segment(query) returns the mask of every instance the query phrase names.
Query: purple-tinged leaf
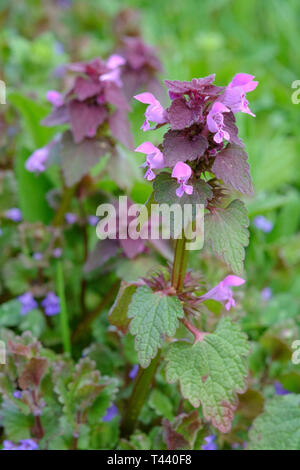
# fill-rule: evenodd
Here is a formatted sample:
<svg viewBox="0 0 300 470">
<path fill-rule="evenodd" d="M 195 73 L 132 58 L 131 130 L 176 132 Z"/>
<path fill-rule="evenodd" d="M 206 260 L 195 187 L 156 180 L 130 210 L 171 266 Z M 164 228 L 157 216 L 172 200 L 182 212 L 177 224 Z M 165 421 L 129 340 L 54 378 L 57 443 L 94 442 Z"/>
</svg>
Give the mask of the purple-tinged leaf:
<svg viewBox="0 0 300 470">
<path fill-rule="evenodd" d="M 75 143 L 79 143 L 86 137 L 93 137 L 96 135 L 98 127 L 104 122 L 107 117 L 107 111 L 105 107 L 94 104 L 89 104 L 75 100 L 72 100 L 69 105 L 70 119 L 72 131 L 74 138 Z"/>
<path fill-rule="evenodd" d="M 118 109 L 109 117 L 109 124 L 113 137 L 118 140 L 129 149 L 133 150 L 134 147 L 132 134 L 131 133 L 129 120 L 126 112 Z"/>
<path fill-rule="evenodd" d="M 192 125 L 195 121 L 196 116 L 192 109 L 188 105 L 184 98 L 180 98 L 173 101 L 171 105 L 168 109 L 168 117 L 172 130 L 181 130 Z"/>
<path fill-rule="evenodd" d="M 236 120 L 234 114 L 231 112 L 227 113 L 223 113 L 224 126 L 224 131 L 228 132 L 230 136 L 230 142 L 240 147 L 244 147 L 244 143 L 243 142 L 238 136 L 238 129 L 236 125 Z"/>
<path fill-rule="evenodd" d="M 71 186 L 80 181 L 83 176 L 88 173 L 90 169 L 98 163 L 100 157 L 111 151 L 111 147 L 108 140 L 104 138 L 94 139 L 84 139 L 78 145 L 74 141 L 71 132 L 68 131 L 63 134 L 61 145 L 62 168 L 66 183 L 67 186 Z"/>
<path fill-rule="evenodd" d="M 104 88 L 104 92 L 105 100 L 117 108 L 120 109 L 129 111 L 130 110 L 130 106 L 125 96 L 118 86 L 115 83 L 111 82 L 106 82 Z"/>
<path fill-rule="evenodd" d="M 173 81 L 169 80 L 165 80 L 165 84 L 170 92 L 178 94 L 184 94 L 193 91 L 202 92 L 204 88 L 210 85 L 214 82 L 215 78 L 215 74 L 212 74 L 206 77 L 202 78 L 195 79 L 197 78 L 192 79 L 192 81 L 181 81 L 175 80 Z"/>
<path fill-rule="evenodd" d="M 119 248 L 119 244 L 118 240 L 107 239 L 98 241 L 93 251 L 91 251 L 84 266 L 84 272 L 88 273 L 94 270 L 100 268 L 104 264 L 110 259 L 115 256 Z"/>
<path fill-rule="evenodd" d="M 198 134 L 193 136 L 190 135 L 188 131 L 174 131 L 170 130 L 164 135 L 163 148 L 163 152 L 167 166 L 174 167 L 179 161 L 184 162 L 194 160 L 202 156 L 206 150 L 208 146 L 207 139 L 203 136 Z"/>
<path fill-rule="evenodd" d="M 102 83 L 98 80 L 87 77 L 85 78 L 80 76 L 76 78 L 75 83 L 73 90 L 73 91 L 76 95 L 79 101 L 83 101 L 89 98 L 99 94 L 103 88 L 103 87 Z"/>
<path fill-rule="evenodd" d="M 242 148 L 229 145 L 217 154 L 212 167 L 212 171 L 218 179 L 222 179 L 224 183 L 231 185 L 235 189 L 245 194 L 252 195 L 253 193 L 253 189 L 249 169 L 249 165 L 247 161 L 247 153 Z"/>
<path fill-rule="evenodd" d="M 58 125 L 61 125 L 69 122 L 70 118 L 69 110 L 67 105 L 63 105 L 63 106 L 57 108 L 53 108 L 52 112 L 45 118 L 41 121 L 41 124 L 45 126 L 50 127 Z"/>
</svg>

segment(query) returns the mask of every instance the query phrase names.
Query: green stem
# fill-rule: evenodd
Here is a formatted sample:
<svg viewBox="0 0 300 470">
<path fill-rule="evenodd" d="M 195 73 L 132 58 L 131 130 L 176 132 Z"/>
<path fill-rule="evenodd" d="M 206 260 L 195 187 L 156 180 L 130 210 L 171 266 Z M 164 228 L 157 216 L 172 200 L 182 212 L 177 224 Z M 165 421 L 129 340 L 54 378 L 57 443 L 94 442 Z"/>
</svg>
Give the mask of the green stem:
<svg viewBox="0 0 300 470">
<path fill-rule="evenodd" d="M 53 225 L 55 226 L 59 226 L 63 224 L 64 220 L 65 213 L 66 213 L 69 207 L 72 198 L 75 191 L 75 184 L 74 186 L 67 188 L 65 188 L 63 194 L 60 205 L 56 213 L 53 221 Z"/>
<path fill-rule="evenodd" d="M 155 358 L 152 361 L 149 366 L 145 369 L 140 368 L 138 375 L 135 382 L 133 390 L 128 403 L 126 409 L 121 426 L 121 434 L 123 437 L 127 437 L 131 435 L 135 428 L 136 423 L 140 414 L 142 408 L 145 402 L 158 365 L 160 359 L 161 351 L 159 351 Z"/>
<path fill-rule="evenodd" d="M 64 279 L 62 261 L 58 260 L 57 263 L 57 287 L 58 293 L 60 300 L 60 319 L 61 333 L 64 351 L 70 355 L 71 355 L 71 348 L 70 331 L 69 327 L 67 310 L 65 292 L 64 283 Z"/>
<path fill-rule="evenodd" d="M 188 259 L 188 250 L 186 250 L 186 240 L 183 234 L 181 239 L 177 239 L 175 249 L 173 266 L 172 277 L 172 285 L 177 291 L 181 290 L 184 284 L 184 280 L 186 272 Z"/>
<path fill-rule="evenodd" d="M 131 395 L 121 424 L 121 434 L 124 438 L 130 436 L 134 430 L 142 408 L 147 398 L 151 384 L 153 381 L 154 377 L 161 355 L 161 351 L 159 351 L 157 355 L 146 369 L 140 369 Z M 172 285 L 178 293 L 182 289 L 186 272 L 188 257 L 188 252 L 185 248 L 186 241 L 183 235 L 183 238 L 177 240 L 175 249 L 172 276 Z"/>
</svg>

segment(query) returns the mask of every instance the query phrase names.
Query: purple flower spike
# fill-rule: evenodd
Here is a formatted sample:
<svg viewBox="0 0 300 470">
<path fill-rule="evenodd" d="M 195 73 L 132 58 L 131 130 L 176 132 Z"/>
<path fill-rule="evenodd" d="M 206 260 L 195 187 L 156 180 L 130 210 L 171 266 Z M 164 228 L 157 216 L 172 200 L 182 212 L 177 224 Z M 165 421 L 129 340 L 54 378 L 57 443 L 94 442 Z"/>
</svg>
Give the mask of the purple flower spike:
<svg viewBox="0 0 300 470">
<path fill-rule="evenodd" d="M 178 197 L 182 197 L 184 193 L 191 195 L 193 192 L 193 186 L 189 185 L 186 184 L 190 177 L 191 177 L 192 173 L 190 166 L 182 162 L 178 162 L 175 166 L 172 173 L 172 177 L 177 178 L 177 181 L 180 185 L 178 189 L 177 187 L 176 194 Z"/>
<path fill-rule="evenodd" d="M 253 222 L 257 229 L 261 230 L 266 233 L 268 233 L 272 231 L 273 227 L 273 223 L 265 217 L 263 215 L 259 215 L 254 218 Z"/>
<path fill-rule="evenodd" d="M 41 303 L 44 309 L 47 316 L 52 316 L 56 315 L 60 313 L 60 300 L 58 296 L 53 292 L 49 292 L 42 302 Z"/>
<path fill-rule="evenodd" d="M 145 112 L 145 121 L 141 128 L 144 131 L 150 130 L 155 128 L 155 126 L 151 128 L 149 121 L 153 122 L 157 124 L 163 124 L 167 122 L 167 116 L 166 112 L 158 100 L 149 92 L 145 92 L 134 96 L 135 99 L 145 104 L 149 104 Z"/>
<path fill-rule="evenodd" d="M 115 416 L 117 416 L 119 412 L 118 413 L 118 408 L 114 404 L 106 410 L 106 414 L 104 415 L 102 419 L 104 422 L 108 422 L 112 420 Z"/>
<path fill-rule="evenodd" d="M 129 378 L 132 380 L 134 380 L 136 377 L 138 373 L 139 367 L 138 363 L 137 365 L 136 363 L 132 368 L 130 372 L 129 373 Z"/>
<path fill-rule="evenodd" d="M 210 435 L 204 438 L 204 439 L 206 442 L 206 444 L 202 445 L 202 450 L 217 450 L 217 446 L 215 442 L 216 436 L 212 435 Z"/>
<path fill-rule="evenodd" d="M 65 216 L 65 220 L 68 225 L 73 225 L 77 220 L 77 215 L 73 213 L 66 213 Z"/>
<path fill-rule="evenodd" d="M 162 169 L 165 165 L 164 158 L 162 152 L 150 142 L 145 142 L 135 149 L 136 152 L 146 153 L 146 162 L 141 167 L 148 167 L 144 177 L 149 181 L 153 180 L 156 176 L 152 169 Z"/>
<path fill-rule="evenodd" d="M 20 210 L 21 209 L 16 208 L 12 208 L 8 210 L 7 210 L 4 214 L 6 218 L 14 222 L 20 222 L 22 219 L 22 214 Z"/>
<path fill-rule="evenodd" d="M 239 73 L 234 76 L 232 80 L 227 87 L 223 95 L 221 95 L 220 100 L 234 112 L 241 112 L 249 114 L 255 118 L 255 114 L 253 114 L 248 106 L 249 104 L 246 98 L 246 93 L 252 91 L 257 87 L 258 83 L 257 81 L 253 81 L 254 76 L 249 74 Z"/>
<path fill-rule="evenodd" d="M 58 107 L 62 106 L 64 103 L 64 96 L 60 93 L 54 90 L 49 90 L 46 95 L 47 100 L 53 105 L 53 106 Z"/>
<path fill-rule="evenodd" d="M 235 301 L 233 297 L 233 293 L 231 287 L 232 286 L 239 286 L 245 283 L 245 280 L 237 276 L 233 275 L 229 275 L 216 286 L 200 297 L 201 300 L 213 299 L 222 303 L 225 307 L 227 311 L 233 306 L 235 306 Z"/>
<path fill-rule="evenodd" d="M 230 141 L 230 136 L 228 132 L 224 128 L 224 122 L 223 113 L 230 112 L 230 109 L 226 107 L 223 103 L 215 102 L 212 107 L 207 117 L 207 122 L 208 128 L 210 132 L 215 133 L 214 137 L 214 141 L 219 144 L 223 142 L 223 139 Z"/>
<path fill-rule="evenodd" d="M 89 225 L 94 226 L 96 226 L 98 224 L 99 220 L 99 218 L 97 216 L 93 215 L 89 216 L 88 217 L 88 221 Z"/>
<path fill-rule="evenodd" d="M 26 315 L 29 312 L 39 307 L 31 292 L 27 292 L 22 295 L 18 297 L 18 299 L 21 304 L 21 310 L 20 314 L 22 315 Z"/>
<path fill-rule="evenodd" d="M 277 395 L 286 395 L 290 393 L 292 393 L 285 389 L 279 381 L 275 381 L 274 383 L 275 393 Z"/>
</svg>

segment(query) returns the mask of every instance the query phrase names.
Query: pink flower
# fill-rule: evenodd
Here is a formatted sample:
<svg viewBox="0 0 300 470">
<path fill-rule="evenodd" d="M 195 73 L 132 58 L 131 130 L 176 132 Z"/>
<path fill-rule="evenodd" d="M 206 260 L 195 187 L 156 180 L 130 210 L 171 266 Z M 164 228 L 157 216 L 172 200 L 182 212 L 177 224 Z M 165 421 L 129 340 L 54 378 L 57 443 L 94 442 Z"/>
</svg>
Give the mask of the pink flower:
<svg viewBox="0 0 300 470">
<path fill-rule="evenodd" d="M 112 54 L 108 59 L 106 63 L 107 68 L 111 70 L 106 73 L 102 74 L 99 78 L 99 80 L 103 82 L 106 81 L 114 82 L 118 87 L 122 87 L 122 82 L 120 77 L 121 73 L 120 66 L 124 65 L 126 61 L 125 60 L 122 56 L 116 54 Z"/>
<path fill-rule="evenodd" d="M 172 173 L 172 177 L 177 178 L 177 181 L 180 185 L 178 189 L 177 187 L 176 194 L 178 197 L 182 197 L 184 193 L 191 195 L 193 192 L 193 186 L 185 184 L 188 181 L 192 174 L 192 170 L 191 170 L 190 166 L 182 162 L 178 162 L 175 166 Z"/>
<path fill-rule="evenodd" d="M 60 93 L 54 90 L 50 90 L 46 93 L 46 97 L 47 99 L 53 106 L 58 107 L 62 106 L 64 103 L 64 96 Z"/>
<path fill-rule="evenodd" d="M 162 152 L 150 142 L 145 142 L 135 149 L 136 152 L 146 153 L 146 162 L 141 167 L 148 167 L 144 177 L 149 181 L 153 180 L 156 176 L 152 169 L 162 169 L 165 165 L 165 164 Z"/>
<path fill-rule="evenodd" d="M 255 113 L 254 115 L 249 108 L 249 104 L 246 98 L 246 93 L 252 91 L 257 87 L 258 83 L 257 81 L 253 81 L 254 77 L 255 76 L 247 74 L 241 73 L 235 75 L 232 80 L 227 87 L 224 93 L 221 95 L 220 100 L 234 112 L 243 112 L 255 117 Z"/>
<path fill-rule="evenodd" d="M 230 287 L 233 286 L 239 286 L 245 283 L 245 280 L 237 276 L 233 275 L 228 275 L 216 286 L 200 297 L 200 300 L 203 301 L 208 299 L 212 299 L 221 302 L 225 307 L 227 311 L 233 306 L 235 306 L 235 301 L 233 297 L 233 293 Z"/>
<path fill-rule="evenodd" d="M 224 128 L 224 122 L 223 113 L 230 112 L 230 109 L 226 107 L 223 103 L 219 102 L 215 102 L 212 107 L 207 117 L 207 122 L 208 128 L 210 132 L 215 133 L 214 137 L 214 141 L 219 144 L 223 142 L 223 139 L 230 140 L 230 136 L 228 132 Z"/>
<path fill-rule="evenodd" d="M 166 112 L 158 100 L 149 92 L 145 92 L 134 96 L 134 98 L 141 102 L 145 104 L 149 104 L 145 112 L 145 121 L 142 126 L 141 129 L 145 131 L 149 130 L 155 127 L 150 128 L 150 124 L 149 121 L 153 122 L 157 124 L 163 124 L 167 122 L 167 117 Z"/>
</svg>

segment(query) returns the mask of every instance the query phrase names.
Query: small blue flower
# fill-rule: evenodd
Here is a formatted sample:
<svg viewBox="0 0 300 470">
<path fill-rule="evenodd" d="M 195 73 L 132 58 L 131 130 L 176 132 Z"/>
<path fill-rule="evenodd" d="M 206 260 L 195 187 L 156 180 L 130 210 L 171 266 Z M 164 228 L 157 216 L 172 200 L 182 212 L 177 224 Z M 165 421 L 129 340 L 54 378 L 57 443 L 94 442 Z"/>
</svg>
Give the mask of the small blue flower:
<svg viewBox="0 0 300 470">
<path fill-rule="evenodd" d="M 117 416 L 119 412 L 117 406 L 113 404 L 111 407 L 107 408 L 106 413 L 103 417 L 102 419 L 104 422 L 108 422 L 112 420 L 115 416 Z"/>
<path fill-rule="evenodd" d="M 133 380 L 136 378 L 139 368 L 139 365 L 135 364 L 132 368 L 130 372 L 129 373 L 129 378 Z"/>
<path fill-rule="evenodd" d="M 216 436 L 212 435 L 210 435 L 204 438 L 204 439 L 206 442 L 206 444 L 202 445 L 202 450 L 217 450 L 217 446 L 215 442 Z"/>
<path fill-rule="evenodd" d="M 49 292 L 46 297 L 45 297 L 41 303 L 47 316 L 52 316 L 56 315 L 60 313 L 60 300 L 58 296 L 53 292 Z"/>
<path fill-rule="evenodd" d="M 253 222 L 257 229 L 261 230 L 266 233 L 267 233 L 271 232 L 273 228 L 273 224 L 272 221 L 271 221 L 262 215 L 259 215 L 254 218 Z"/>
<path fill-rule="evenodd" d="M 29 312 L 37 308 L 39 306 L 38 305 L 31 292 L 27 292 L 22 295 L 18 297 L 18 299 L 21 304 L 21 310 L 20 314 L 22 315 L 26 315 Z"/>
<path fill-rule="evenodd" d="M 22 214 L 20 210 L 21 209 L 16 208 L 12 208 L 8 210 L 4 213 L 4 214 L 6 218 L 12 221 L 16 222 L 20 222 L 22 219 Z"/>
</svg>

